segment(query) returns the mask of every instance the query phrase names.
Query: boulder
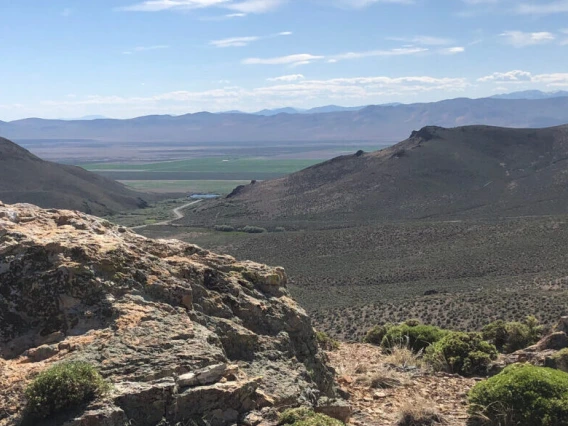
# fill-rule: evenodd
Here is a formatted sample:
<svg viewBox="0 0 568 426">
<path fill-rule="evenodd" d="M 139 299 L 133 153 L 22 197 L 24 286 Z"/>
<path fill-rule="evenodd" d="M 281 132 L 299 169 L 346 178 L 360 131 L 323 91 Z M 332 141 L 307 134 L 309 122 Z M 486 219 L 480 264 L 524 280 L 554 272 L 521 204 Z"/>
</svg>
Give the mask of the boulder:
<svg viewBox="0 0 568 426">
<path fill-rule="evenodd" d="M 559 331 L 546 336 L 539 341 L 534 347 L 537 351 L 552 350 L 558 350 L 563 349 L 568 347 L 568 336 L 565 332 Z"/>
<path fill-rule="evenodd" d="M 319 350 L 310 318 L 289 296 L 285 270 L 212 253 L 194 245 L 174 240 L 151 240 L 98 218 L 77 212 L 41 209 L 28 204 L 0 205 L 0 363 L 8 365 L 3 371 L 4 392 L 14 397 L 0 400 L 0 413 L 6 413 L 5 424 L 13 424 L 25 405 L 23 389 L 35 374 L 56 362 L 84 360 L 95 366 L 114 389 L 111 398 L 98 408 L 89 408 L 75 416 L 70 425 L 77 426 L 126 424 L 153 425 L 163 420 L 171 424 L 192 422 L 219 425 L 240 424 L 246 418 L 249 423 L 261 424 L 272 421 L 263 418 L 281 407 L 308 404 L 314 406 L 323 397 L 330 397 L 334 404 L 320 404 L 322 410 L 336 410 L 344 418 L 346 411 L 337 400 L 333 371 L 327 366 L 324 353 Z M 24 354 L 31 362 L 20 364 Z"/>
</svg>

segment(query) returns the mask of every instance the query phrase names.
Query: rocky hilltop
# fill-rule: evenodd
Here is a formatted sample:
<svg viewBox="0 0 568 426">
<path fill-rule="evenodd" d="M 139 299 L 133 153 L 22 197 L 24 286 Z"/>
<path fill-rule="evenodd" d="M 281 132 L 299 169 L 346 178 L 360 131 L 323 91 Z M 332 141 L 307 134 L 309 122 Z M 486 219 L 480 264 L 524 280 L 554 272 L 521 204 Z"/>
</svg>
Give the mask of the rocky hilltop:
<svg viewBox="0 0 568 426">
<path fill-rule="evenodd" d="M 247 425 L 272 424 L 276 412 L 283 407 L 307 405 L 341 418 L 348 415 L 348 408 L 335 398 L 333 370 L 326 365 L 324 353 L 319 350 L 309 317 L 288 295 L 284 270 L 215 254 L 193 245 L 177 241 L 151 240 L 98 218 L 73 211 L 41 209 L 29 204 L 6 205 L 0 204 L 0 425 L 22 423 L 24 402 L 23 389 L 36 374 L 57 362 L 78 360 L 90 362 L 112 383 L 112 394 L 55 423 L 70 425 L 146 425 L 188 423 L 219 425 L 240 424 Z"/>
</svg>

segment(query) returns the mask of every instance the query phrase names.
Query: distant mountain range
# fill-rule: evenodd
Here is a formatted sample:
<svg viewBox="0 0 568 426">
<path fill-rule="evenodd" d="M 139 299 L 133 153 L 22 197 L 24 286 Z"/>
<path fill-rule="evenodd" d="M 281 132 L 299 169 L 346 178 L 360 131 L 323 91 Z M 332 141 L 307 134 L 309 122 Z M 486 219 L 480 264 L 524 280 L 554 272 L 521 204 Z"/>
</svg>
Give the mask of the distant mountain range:
<svg viewBox="0 0 568 426">
<path fill-rule="evenodd" d="M 525 91 L 520 91 L 507 94 L 501 94 L 492 96 L 491 98 L 498 99 L 546 99 L 560 97 L 564 97 L 568 96 L 568 91 L 544 92 L 537 90 L 529 90 Z"/>
<path fill-rule="evenodd" d="M 237 113 L 214 114 L 205 112 L 178 116 L 154 115 L 125 120 L 106 119 L 69 121 L 32 118 L 8 122 L 0 122 L 0 135 L 23 143 L 27 140 L 77 140 L 104 141 L 199 143 L 227 142 L 320 141 L 367 141 L 391 143 L 405 138 L 411 131 L 430 125 L 445 127 L 480 124 L 504 127 L 535 128 L 554 126 L 568 123 L 568 97 L 551 97 L 544 99 L 500 99 L 490 98 L 476 99 L 460 98 L 431 103 L 422 103 L 385 106 L 368 106 L 361 109 L 307 114 L 303 113 L 292 114 L 284 113 L 269 116 Z"/>
<path fill-rule="evenodd" d="M 56 208 L 78 210 L 91 214 L 104 215 L 115 212 L 134 209 L 146 206 L 146 201 L 139 197 L 143 197 L 149 200 L 155 197 L 150 194 L 144 194 L 133 191 L 119 183 L 87 171 L 79 167 L 58 164 L 42 160 L 21 147 L 6 139 L 0 138 L 0 200 L 7 203 L 31 203 L 46 208 Z"/>
</svg>

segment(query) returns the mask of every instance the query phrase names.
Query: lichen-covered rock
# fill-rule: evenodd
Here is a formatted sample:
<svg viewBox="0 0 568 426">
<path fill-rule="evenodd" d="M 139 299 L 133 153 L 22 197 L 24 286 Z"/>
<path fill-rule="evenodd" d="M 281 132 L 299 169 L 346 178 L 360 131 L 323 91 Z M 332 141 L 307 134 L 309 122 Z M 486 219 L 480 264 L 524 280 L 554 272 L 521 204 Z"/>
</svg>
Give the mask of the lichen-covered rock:
<svg viewBox="0 0 568 426">
<path fill-rule="evenodd" d="M 0 424 L 16 424 L 23 409 L 22 388 L 35 374 L 55 362 L 66 360 L 90 361 L 114 386 L 113 394 L 103 406 L 67 420 L 73 425 L 106 424 L 124 424 L 124 417 L 136 424 L 155 424 L 159 422 L 205 421 L 217 425 L 232 424 L 262 416 L 260 409 L 307 403 L 315 406 L 321 397 L 334 397 L 333 376 L 318 348 L 310 321 L 304 310 L 290 298 L 286 289 L 286 276 L 283 270 L 212 253 L 195 246 L 177 241 L 150 240 L 98 218 L 71 211 L 43 210 L 31 205 L 4 205 L 0 203 L 0 371 Z"/>
</svg>

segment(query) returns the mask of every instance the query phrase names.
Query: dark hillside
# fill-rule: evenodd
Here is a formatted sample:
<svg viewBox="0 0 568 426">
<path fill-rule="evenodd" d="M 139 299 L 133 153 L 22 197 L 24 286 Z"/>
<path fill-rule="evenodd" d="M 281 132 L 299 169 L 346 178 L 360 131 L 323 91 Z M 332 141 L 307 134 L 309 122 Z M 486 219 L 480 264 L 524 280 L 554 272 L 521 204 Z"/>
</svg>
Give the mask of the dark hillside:
<svg viewBox="0 0 568 426">
<path fill-rule="evenodd" d="M 76 210 L 99 215 L 140 207 L 146 203 L 141 197 L 148 195 L 135 192 L 116 182 L 102 177 L 78 167 L 63 165 L 44 161 L 9 140 L 0 138 L 0 200 L 9 203 L 31 203 L 46 208 L 59 208 Z"/>
<path fill-rule="evenodd" d="M 193 223 L 208 224 L 214 217 L 217 222 L 254 222 L 263 224 L 272 221 L 287 223 L 317 222 L 336 223 L 362 223 L 425 218 L 477 218 L 561 214 L 566 212 L 568 205 L 566 162 L 568 158 L 568 126 L 540 129 L 511 129 L 482 126 L 469 126 L 451 129 L 429 127 L 413 132 L 409 139 L 387 149 L 370 153 L 360 153 L 336 158 L 280 179 L 259 183 L 242 188 L 236 196 L 215 203 L 199 206 L 189 220 Z"/>
</svg>

